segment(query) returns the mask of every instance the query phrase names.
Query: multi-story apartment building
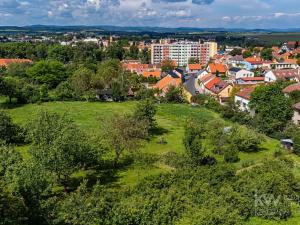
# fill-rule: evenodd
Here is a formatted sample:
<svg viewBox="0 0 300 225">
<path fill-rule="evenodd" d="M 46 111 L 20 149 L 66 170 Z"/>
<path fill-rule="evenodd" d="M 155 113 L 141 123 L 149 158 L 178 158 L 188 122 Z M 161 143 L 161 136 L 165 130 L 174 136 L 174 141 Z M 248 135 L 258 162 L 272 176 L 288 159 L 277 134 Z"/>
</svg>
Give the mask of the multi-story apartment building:
<svg viewBox="0 0 300 225">
<path fill-rule="evenodd" d="M 164 60 L 169 59 L 173 60 L 177 62 L 178 66 L 187 66 L 189 59 L 193 58 L 198 59 L 201 64 L 207 64 L 212 57 L 217 53 L 217 42 L 206 42 L 202 43 L 198 42 L 192 42 L 182 41 L 174 43 L 152 44 L 151 47 L 151 63 L 154 64 L 160 63 Z"/>
</svg>

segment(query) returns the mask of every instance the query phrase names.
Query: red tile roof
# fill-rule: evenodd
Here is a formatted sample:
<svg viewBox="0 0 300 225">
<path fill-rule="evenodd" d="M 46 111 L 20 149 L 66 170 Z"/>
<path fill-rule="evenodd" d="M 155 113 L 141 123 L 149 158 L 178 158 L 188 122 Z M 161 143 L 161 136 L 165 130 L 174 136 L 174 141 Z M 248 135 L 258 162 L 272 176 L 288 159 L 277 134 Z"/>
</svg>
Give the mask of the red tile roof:
<svg viewBox="0 0 300 225">
<path fill-rule="evenodd" d="M 165 77 L 156 83 L 155 88 L 158 88 L 160 90 L 167 91 L 167 90 L 169 86 L 173 86 L 178 87 L 182 82 L 181 78 L 174 78 L 170 76 L 167 76 Z"/>
<path fill-rule="evenodd" d="M 202 65 L 200 64 L 190 64 L 188 66 L 190 71 L 191 70 L 201 70 L 202 69 Z"/>
<path fill-rule="evenodd" d="M 161 76 L 161 71 L 144 71 L 143 73 L 143 77 L 153 77 L 160 78 Z"/>
<path fill-rule="evenodd" d="M 206 88 L 210 90 L 210 89 L 214 87 L 214 85 L 220 82 L 222 80 L 218 77 L 215 77 L 215 78 L 211 80 L 206 84 L 205 85 Z"/>
<path fill-rule="evenodd" d="M 222 80 L 218 81 L 220 82 L 214 84 L 214 86 L 209 90 L 216 94 L 218 94 L 222 91 L 227 87 L 230 85 L 226 82 Z"/>
<path fill-rule="evenodd" d="M 290 93 L 294 91 L 300 91 L 300 83 L 298 83 L 290 85 L 283 89 L 283 92 L 286 93 Z"/>
<path fill-rule="evenodd" d="M 219 73 L 226 73 L 227 71 L 227 67 L 225 65 L 216 63 L 212 63 L 210 64 L 209 65 L 209 66 L 211 73 L 216 74 L 218 70 Z"/>
<path fill-rule="evenodd" d="M 236 92 L 236 96 L 238 96 L 245 99 L 250 100 L 252 92 L 255 90 L 256 86 L 251 87 L 245 88 L 241 90 L 237 93 Z"/>
<path fill-rule="evenodd" d="M 211 74 L 208 74 L 204 75 L 204 76 L 200 78 L 200 82 L 204 84 L 214 78 L 215 78 L 215 76 Z"/>
<path fill-rule="evenodd" d="M 249 57 L 245 59 L 245 61 L 250 62 L 260 62 L 263 60 L 261 58 L 257 56 L 252 56 L 254 57 Z"/>
<path fill-rule="evenodd" d="M 13 63 L 32 63 L 32 60 L 26 59 L 0 59 L 0 67 L 6 67 Z"/>
<path fill-rule="evenodd" d="M 273 74 L 279 79 L 285 79 L 294 78 L 299 76 L 299 72 L 298 69 L 281 69 L 283 70 L 277 69 L 279 70 L 272 70 Z"/>
</svg>

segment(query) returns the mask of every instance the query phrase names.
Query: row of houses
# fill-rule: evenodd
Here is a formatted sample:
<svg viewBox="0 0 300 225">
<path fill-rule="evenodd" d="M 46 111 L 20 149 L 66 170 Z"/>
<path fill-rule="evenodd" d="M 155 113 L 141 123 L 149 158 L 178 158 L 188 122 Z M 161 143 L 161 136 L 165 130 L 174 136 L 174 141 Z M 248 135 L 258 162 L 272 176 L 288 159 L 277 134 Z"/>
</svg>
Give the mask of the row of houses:
<svg viewBox="0 0 300 225">
<path fill-rule="evenodd" d="M 258 85 L 254 85 L 249 87 L 243 88 L 238 92 L 235 94 L 234 99 L 235 102 L 238 106 L 241 111 L 248 112 L 253 116 L 255 115 L 255 109 L 250 109 L 249 104 L 251 100 L 251 95 L 255 90 L 257 86 Z M 282 90 L 286 97 L 289 97 L 291 93 L 298 91 L 300 92 L 300 86 L 299 79 L 300 77 L 298 73 L 297 78 L 297 80 L 292 80 L 296 82 L 288 86 Z M 293 119 L 293 123 L 297 125 L 300 125 L 300 102 L 293 106 L 294 114 Z M 278 78 L 277 82 L 278 81 L 280 80 L 278 79 L 282 77 L 276 77 Z"/>
</svg>

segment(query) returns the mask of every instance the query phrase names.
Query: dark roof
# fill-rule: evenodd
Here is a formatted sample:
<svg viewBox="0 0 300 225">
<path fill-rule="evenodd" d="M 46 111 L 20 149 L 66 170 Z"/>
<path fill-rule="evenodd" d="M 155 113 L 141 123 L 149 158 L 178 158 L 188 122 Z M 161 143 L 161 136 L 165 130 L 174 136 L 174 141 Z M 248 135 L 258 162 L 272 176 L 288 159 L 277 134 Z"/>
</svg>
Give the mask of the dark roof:
<svg viewBox="0 0 300 225">
<path fill-rule="evenodd" d="M 168 71 L 167 74 L 174 78 L 181 78 L 173 71 Z"/>
<path fill-rule="evenodd" d="M 233 67 L 228 70 L 231 72 L 238 72 L 243 69 L 237 67 Z"/>
<path fill-rule="evenodd" d="M 187 80 L 183 85 L 185 87 L 186 91 L 188 91 L 192 96 L 197 95 L 195 94 L 199 91 L 196 89 L 196 85 L 195 87 L 197 79 L 195 77 L 191 76 L 189 76 Z"/>
<path fill-rule="evenodd" d="M 233 57 L 230 59 L 233 61 L 244 61 L 244 59 L 242 55 L 237 55 Z"/>
<path fill-rule="evenodd" d="M 174 70 L 183 75 L 184 75 L 184 70 L 177 68 Z"/>
</svg>

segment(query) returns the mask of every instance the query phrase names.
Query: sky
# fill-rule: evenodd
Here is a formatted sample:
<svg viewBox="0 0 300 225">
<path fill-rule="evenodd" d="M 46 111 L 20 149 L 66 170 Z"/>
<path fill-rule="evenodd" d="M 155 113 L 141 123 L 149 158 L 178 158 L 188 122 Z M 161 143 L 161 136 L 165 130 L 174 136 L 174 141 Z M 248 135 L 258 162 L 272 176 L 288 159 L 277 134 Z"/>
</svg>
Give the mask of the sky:
<svg viewBox="0 0 300 225">
<path fill-rule="evenodd" d="M 300 7 L 299 0 L 0 0 L 0 25 L 15 25 L 17 26 L 41 24 L 46 25 L 103 25 L 126 26 L 147 26 L 170 27 L 229 28 L 300 28 Z"/>
</svg>

